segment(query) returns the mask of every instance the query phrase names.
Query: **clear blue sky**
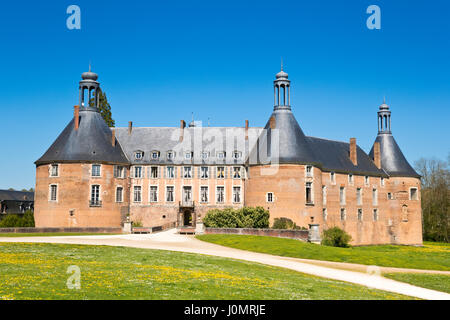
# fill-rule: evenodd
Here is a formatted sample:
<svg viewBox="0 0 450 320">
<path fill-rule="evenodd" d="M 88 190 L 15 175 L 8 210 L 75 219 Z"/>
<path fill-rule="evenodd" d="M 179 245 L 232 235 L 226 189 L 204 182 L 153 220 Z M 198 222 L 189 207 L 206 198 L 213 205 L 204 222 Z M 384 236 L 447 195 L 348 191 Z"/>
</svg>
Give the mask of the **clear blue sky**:
<svg viewBox="0 0 450 320">
<path fill-rule="evenodd" d="M 448 1 L 356 1 L 188 1 L 70 1 L 10 1 L 2 3 L 0 13 L 0 115 L 1 125 L 0 188 L 29 188 L 35 185 L 35 161 L 45 152 L 72 117 L 74 105 L 78 104 L 78 83 L 81 73 L 87 70 L 90 61 L 109 100 L 117 126 L 126 126 L 131 119 L 135 126 L 178 126 L 180 118 L 189 120 L 193 111 L 196 119 L 219 126 L 243 126 L 246 118 L 254 126 L 263 126 L 270 115 L 273 105 L 273 81 L 282 57 L 291 82 L 291 103 L 293 111 L 306 135 L 346 141 L 355 136 L 359 145 L 368 152 L 377 134 L 376 112 L 384 96 L 391 107 L 393 134 L 411 164 L 422 156 L 446 159 L 449 153 L 450 87 L 450 5 Z M 81 7 L 81 30 L 68 30 L 66 26 L 66 9 L 72 3 Z M 369 30 L 366 26 L 366 9 L 371 3 L 381 7 L 381 30 Z"/>
</svg>

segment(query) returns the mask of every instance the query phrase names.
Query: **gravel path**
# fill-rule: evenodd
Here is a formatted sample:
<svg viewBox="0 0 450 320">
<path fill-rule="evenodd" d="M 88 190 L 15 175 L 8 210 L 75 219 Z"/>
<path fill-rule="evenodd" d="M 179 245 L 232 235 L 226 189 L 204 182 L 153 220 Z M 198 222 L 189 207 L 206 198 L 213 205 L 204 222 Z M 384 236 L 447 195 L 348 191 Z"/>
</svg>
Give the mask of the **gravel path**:
<svg viewBox="0 0 450 320">
<path fill-rule="evenodd" d="M 175 229 L 152 234 L 73 236 L 49 237 L 0 237 L 0 242 L 29 242 L 96 245 L 123 246 L 141 248 L 166 250 L 202 254 L 255 262 L 273 266 L 285 268 L 312 275 L 366 286 L 370 288 L 388 291 L 423 299 L 440 300 L 450 300 L 450 294 L 415 286 L 405 283 L 385 278 L 379 275 L 383 272 L 390 272 L 394 269 L 400 272 L 413 272 L 418 270 L 410 269 L 370 267 L 352 264 L 345 264 L 284 257 L 235 249 L 200 241 L 191 236 L 177 234 Z M 355 269 L 357 265 L 357 271 L 350 271 Z"/>
</svg>

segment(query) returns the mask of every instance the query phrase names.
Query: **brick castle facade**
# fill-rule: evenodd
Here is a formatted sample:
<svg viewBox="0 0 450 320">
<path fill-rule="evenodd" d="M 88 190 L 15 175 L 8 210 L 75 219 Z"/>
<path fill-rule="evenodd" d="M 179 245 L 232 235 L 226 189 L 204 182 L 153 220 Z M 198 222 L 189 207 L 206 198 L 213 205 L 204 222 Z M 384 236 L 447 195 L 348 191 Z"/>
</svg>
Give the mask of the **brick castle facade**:
<svg viewBox="0 0 450 320">
<path fill-rule="evenodd" d="M 378 110 L 378 134 L 369 155 L 358 147 L 353 137 L 348 143 L 305 136 L 291 110 L 290 101 L 290 81 L 287 74 L 281 69 L 274 82 L 274 110 L 264 128 L 250 127 L 248 120 L 243 127 L 203 127 L 193 120 L 188 126 L 182 119 L 179 127 L 148 127 L 134 128 L 131 122 L 124 128 L 108 128 L 98 110 L 100 88 L 97 75 L 91 71 L 83 73 L 80 83 L 80 102 L 74 111 L 74 117 L 49 149 L 36 163 L 35 221 L 37 227 L 120 227 L 129 219 L 148 227 L 168 225 L 195 226 L 210 209 L 249 206 L 261 206 L 269 210 L 271 223 L 277 217 L 285 217 L 294 221 L 297 225 L 322 230 L 338 225 L 352 236 L 354 245 L 373 244 L 422 244 L 422 225 L 420 195 L 420 177 L 406 160 L 391 133 L 391 111 L 384 102 Z"/>
</svg>

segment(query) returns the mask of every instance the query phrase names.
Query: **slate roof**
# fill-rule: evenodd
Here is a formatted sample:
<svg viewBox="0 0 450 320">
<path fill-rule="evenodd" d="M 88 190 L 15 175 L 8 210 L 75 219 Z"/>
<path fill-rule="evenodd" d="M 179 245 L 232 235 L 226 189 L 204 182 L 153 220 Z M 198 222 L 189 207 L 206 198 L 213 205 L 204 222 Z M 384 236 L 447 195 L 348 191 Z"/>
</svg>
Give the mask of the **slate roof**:
<svg viewBox="0 0 450 320">
<path fill-rule="evenodd" d="M 34 192 L 15 191 L 7 190 L 0 190 L 0 201 L 8 200 L 11 201 L 34 201 Z"/>
<path fill-rule="evenodd" d="M 375 141 L 380 143 L 381 162 L 381 166 L 390 176 L 413 177 L 420 178 L 420 175 L 413 169 L 404 156 L 393 136 L 389 133 L 379 133 Z M 373 146 L 368 156 L 373 157 L 374 150 Z"/>
<path fill-rule="evenodd" d="M 176 127 L 133 127 L 130 135 L 127 128 L 116 128 L 116 136 L 125 153 L 132 164 L 231 164 L 244 164 L 249 148 L 248 141 L 245 140 L 245 128 L 241 127 L 187 127 L 183 129 L 183 138 L 182 142 L 179 141 L 181 129 Z M 249 128 L 250 141 L 256 141 L 262 128 Z M 143 151 L 145 156 L 140 160 L 135 159 L 135 151 Z M 167 151 L 175 151 L 175 159 L 171 160 L 167 159 Z M 161 156 L 157 159 L 151 159 L 152 151 L 159 151 Z M 242 155 L 237 159 L 233 158 L 233 151 L 239 151 Z M 185 153 L 193 152 L 193 159 L 185 159 Z M 222 159 L 218 157 L 218 152 L 225 152 L 225 158 Z M 202 158 L 202 152 L 208 152 L 209 156 L 205 159 Z"/>
<path fill-rule="evenodd" d="M 79 111 L 79 129 L 74 131 L 74 120 L 73 118 L 56 140 L 40 159 L 35 162 L 37 165 L 56 162 L 62 163 L 65 162 L 91 162 L 108 163 L 127 164 L 129 162 L 116 138 L 116 145 L 112 147 L 112 135 L 111 130 L 107 125 L 98 111 L 94 109 L 86 108 Z"/>
</svg>

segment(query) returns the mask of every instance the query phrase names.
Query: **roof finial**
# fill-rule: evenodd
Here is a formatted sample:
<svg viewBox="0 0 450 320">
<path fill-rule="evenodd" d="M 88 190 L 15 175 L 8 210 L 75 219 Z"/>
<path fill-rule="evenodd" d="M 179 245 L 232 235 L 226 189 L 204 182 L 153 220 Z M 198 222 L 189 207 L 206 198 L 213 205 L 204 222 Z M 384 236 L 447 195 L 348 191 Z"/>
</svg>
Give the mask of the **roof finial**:
<svg viewBox="0 0 450 320">
<path fill-rule="evenodd" d="M 386 100 L 384 95 L 383 100 L 383 104 L 386 104 Z"/>
<path fill-rule="evenodd" d="M 281 71 L 283 71 L 283 59 L 281 56 Z"/>
<path fill-rule="evenodd" d="M 91 72 L 91 61 L 89 61 L 89 72 Z"/>
</svg>

